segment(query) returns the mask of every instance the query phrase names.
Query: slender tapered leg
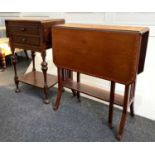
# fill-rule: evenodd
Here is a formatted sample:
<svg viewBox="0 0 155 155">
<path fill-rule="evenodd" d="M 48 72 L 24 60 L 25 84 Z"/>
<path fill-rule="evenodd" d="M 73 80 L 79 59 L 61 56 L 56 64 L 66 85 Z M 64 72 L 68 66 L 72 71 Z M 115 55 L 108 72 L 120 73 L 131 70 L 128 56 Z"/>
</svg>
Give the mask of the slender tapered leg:
<svg viewBox="0 0 155 155">
<path fill-rule="evenodd" d="M 16 87 L 16 88 L 15 92 L 18 93 L 20 92 L 19 86 L 19 82 L 17 72 L 16 64 L 16 60 L 15 49 L 13 48 L 11 48 L 12 54 L 12 58 L 11 56 L 12 60 L 12 63 L 14 68 L 14 72 L 15 76 L 14 74 L 14 79 Z"/>
<path fill-rule="evenodd" d="M 69 79 L 73 80 L 73 72 L 67 69 L 62 69 L 62 78 L 64 82 L 65 80 Z M 73 94 L 73 96 L 76 96 L 76 91 L 72 89 L 71 90 Z M 63 91 L 64 93 L 64 89 L 63 87 Z"/>
<path fill-rule="evenodd" d="M 63 69 L 62 70 L 62 80 L 65 81 L 66 79 L 66 74 L 67 70 Z M 62 92 L 65 92 L 65 90 L 66 89 L 62 88 Z"/>
<path fill-rule="evenodd" d="M 113 112 L 114 99 L 115 93 L 115 82 L 111 81 L 110 95 L 110 99 L 109 112 L 109 116 L 108 120 L 109 124 L 109 127 L 112 128 Z"/>
<path fill-rule="evenodd" d="M 125 86 L 124 100 L 123 109 L 120 123 L 117 133 L 116 138 L 119 140 L 121 140 L 123 133 L 124 129 L 127 116 L 127 110 L 129 99 L 129 94 L 130 90 L 129 92 L 130 86 L 128 85 Z"/>
<path fill-rule="evenodd" d="M 25 55 L 27 59 L 28 60 L 29 60 L 29 56 L 28 55 L 27 50 L 24 50 Z"/>
<path fill-rule="evenodd" d="M 130 106 L 130 114 L 133 118 L 135 116 L 134 111 L 134 102 L 132 102 Z"/>
<path fill-rule="evenodd" d="M 80 81 L 80 74 L 81 73 L 77 72 L 77 83 L 81 82 Z M 81 92 L 77 91 L 77 98 L 79 102 L 81 101 L 80 98 L 80 93 Z"/>
<path fill-rule="evenodd" d="M 42 51 L 41 55 L 42 57 L 43 62 L 41 64 L 43 74 L 44 78 L 44 102 L 45 104 L 49 104 L 48 92 L 47 79 L 47 71 L 48 67 L 47 66 L 47 62 L 45 60 L 46 55 L 46 51 Z"/>
<path fill-rule="evenodd" d="M 36 71 L 35 64 L 35 52 L 33 51 L 31 51 L 31 53 L 33 65 L 32 71 Z"/>
<path fill-rule="evenodd" d="M 73 71 L 70 71 L 69 69 L 68 74 L 70 79 L 73 80 Z M 72 89 L 71 89 L 74 97 L 75 95 L 76 97 L 76 91 Z"/>
<path fill-rule="evenodd" d="M 134 100 L 135 92 L 136 82 L 134 82 L 131 87 L 131 95 L 133 99 L 133 100 L 130 106 L 130 114 L 133 118 L 135 116 L 134 111 Z"/>
<path fill-rule="evenodd" d="M 59 108 L 61 96 L 62 96 L 63 84 L 63 76 L 62 69 L 58 68 L 57 71 L 58 69 L 58 92 L 55 104 L 54 103 L 53 110 L 55 111 Z"/>
</svg>

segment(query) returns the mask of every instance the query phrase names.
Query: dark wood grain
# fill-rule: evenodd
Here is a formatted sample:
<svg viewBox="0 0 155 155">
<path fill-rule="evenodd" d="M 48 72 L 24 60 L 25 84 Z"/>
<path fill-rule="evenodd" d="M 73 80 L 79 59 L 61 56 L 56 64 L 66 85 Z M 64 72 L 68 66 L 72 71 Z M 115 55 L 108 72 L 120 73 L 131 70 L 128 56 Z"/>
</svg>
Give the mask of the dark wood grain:
<svg viewBox="0 0 155 155">
<path fill-rule="evenodd" d="M 10 45 L 15 47 L 17 48 L 21 48 L 26 47 L 23 49 L 38 51 L 40 52 L 46 49 L 52 48 L 51 39 L 52 26 L 59 24 L 63 24 L 65 22 L 64 19 L 42 19 L 37 19 L 33 18 L 35 19 L 9 19 L 5 20 L 7 36 L 8 36 L 10 41 Z"/>
<path fill-rule="evenodd" d="M 73 89 L 80 92 L 91 96 L 105 101 L 108 102 L 110 101 L 110 95 L 108 90 L 106 90 L 98 88 L 88 85 L 82 83 L 78 83 L 74 81 L 70 80 L 67 80 L 63 82 L 63 86 L 67 88 Z M 115 94 L 114 104 L 121 106 L 123 106 L 123 96 L 118 94 Z"/>
<path fill-rule="evenodd" d="M 27 84 L 41 88 L 44 88 L 44 81 L 43 74 L 41 72 L 37 71 L 34 71 L 30 72 L 20 77 L 19 76 L 19 81 Z M 49 88 L 56 84 L 57 82 L 57 76 L 51 75 L 52 74 L 47 74 L 47 84 L 48 88 Z"/>
<path fill-rule="evenodd" d="M 140 51 L 139 62 L 138 70 L 138 74 L 142 73 L 144 71 L 144 67 L 146 55 L 147 48 L 148 42 L 149 31 L 147 31 L 147 32 L 142 34 L 141 45 Z"/>
<path fill-rule="evenodd" d="M 100 78 L 111 81 L 111 88 L 109 92 L 105 90 L 96 88 L 80 83 L 80 78 L 81 77 L 77 76 L 77 81 L 69 80 L 62 80 L 60 76 L 58 83 L 60 88 L 65 87 L 76 90 L 78 95 L 79 91 L 80 92 L 100 99 L 105 101 L 110 102 L 109 111 L 109 115 L 108 119 L 109 127 L 112 128 L 113 110 L 113 105 L 115 104 L 121 106 L 123 109 L 121 118 L 119 126 L 116 137 L 120 141 L 122 137 L 127 116 L 127 109 L 130 105 L 131 116 L 134 116 L 134 109 L 133 109 L 135 89 L 135 83 L 137 75 L 138 74 L 143 72 L 145 60 L 148 38 L 149 33 L 149 29 L 145 27 L 116 26 L 93 25 L 79 24 L 64 24 L 53 27 L 52 33 L 53 39 L 52 46 L 53 44 L 53 60 L 56 66 L 61 70 L 69 70 L 78 72 L 78 76 L 81 73 Z M 125 87 L 125 91 L 123 95 L 118 95 L 115 91 L 115 83 L 122 83 Z M 60 100 L 62 93 L 59 91 L 55 105 L 57 111 L 60 104 Z"/>
<path fill-rule="evenodd" d="M 117 99 L 117 94 L 115 94 L 115 82 L 111 81 L 110 91 L 110 95 L 109 102 L 110 103 L 109 108 L 109 118 L 108 119 L 109 127 L 112 128 L 113 113 L 113 106 L 115 102 L 115 96 Z M 123 107 L 123 102 L 122 105 Z"/>
<path fill-rule="evenodd" d="M 48 66 L 46 60 L 46 50 L 50 48 L 52 48 L 51 38 L 52 26 L 56 25 L 57 24 L 62 24 L 65 22 L 64 19 L 50 19 L 46 20 L 42 19 L 41 20 L 37 19 L 7 19 L 5 22 L 7 35 L 9 39 L 10 46 L 12 50 L 12 60 L 14 68 L 15 74 L 15 78 L 14 76 L 16 87 L 16 92 L 20 91 L 18 84 L 21 82 L 29 84 L 43 89 L 44 93 L 44 103 L 49 103 L 48 94 L 48 88 L 56 84 L 57 83 L 57 79 L 55 76 L 47 74 Z M 15 48 L 21 48 L 26 50 L 30 50 L 32 51 L 32 55 L 33 67 L 32 72 L 26 74 L 19 78 L 17 73 L 16 60 L 14 52 Z M 42 61 L 41 65 L 42 73 L 37 71 L 35 71 L 35 52 L 39 52 L 41 53 Z"/>
<path fill-rule="evenodd" d="M 61 26 L 55 26 L 53 29 L 53 51 L 58 51 L 53 53 L 53 58 L 54 63 L 58 66 L 63 66 L 64 68 L 87 74 L 106 79 L 107 80 L 114 81 L 123 84 L 129 84 L 133 82 L 135 78 L 138 71 L 139 60 L 139 56 L 140 52 L 142 34 L 136 31 L 132 32 L 133 31 L 114 31 L 110 32 L 110 29 L 108 32 L 103 30 L 99 31 L 100 30 L 93 30 L 90 28 L 84 29 L 78 26 L 73 29 L 69 27 Z"/>
</svg>

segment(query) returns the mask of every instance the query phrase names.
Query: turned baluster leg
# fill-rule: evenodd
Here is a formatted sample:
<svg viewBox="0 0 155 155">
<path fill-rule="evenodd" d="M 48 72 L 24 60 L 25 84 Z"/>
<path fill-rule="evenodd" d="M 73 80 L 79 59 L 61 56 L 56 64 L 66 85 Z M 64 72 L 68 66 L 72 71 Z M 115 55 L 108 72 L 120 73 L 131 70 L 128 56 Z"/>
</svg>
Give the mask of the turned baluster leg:
<svg viewBox="0 0 155 155">
<path fill-rule="evenodd" d="M 131 95 L 133 99 L 133 100 L 130 106 L 130 114 L 133 118 L 135 114 L 134 113 L 134 101 L 135 91 L 136 83 L 135 81 L 132 85 L 131 90 Z"/>
<path fill-rule="evenodd" d="M 54 112 L 55 111 L 59 108 L 61 96 L 62 96 L 63 86 L 63 78 L 64 74 L 62 73 L 62 69 L 59 68 L 57 69 L 58 73 L 58 91 L 56 100 L 54 105 L 53 108 Z"/>
<path fill-rule="evenodd" d="M 123 111 L 122 112 L 120 124 L 117 132 L 116 138 L 119 140 L 121 140 L 123 133 L 124 129 L 127 116 L 127 110 L 129 99 L 130 85 L 126 85 L 125 87 L 124 98 Z"/>
<path fill-rule="evenodd" d="M 109 127 L 112 128 L 113 112 L 114 99 L 115 93 L 115 82 L 111 81 L 110 94 L 110 99 L 109 112 L 109 116 L 108 120 L 109 124 Z"/>
<path fill-rule="evenodd" d="M 19 86 L 19 82 L 17 73 L 16 60 L 15 49 L 13 48 L 11 48 L 12 54 L 12 58 L 11 56 L 13 66 L 14 68 L 14 72 L 15 76 L 14 74 L 14 79 L 16 87 L 16 88 L 15 92 L 18 93 L 20 92 Z"/>
<path fill-rule="evenodd" d="M 44 89 L 43 87 L 44 91 L 44 103 L 47 104 L 49 103 L 48 92 L 47 79 L 47 69 L 48 69 L 47 65 L 48 65 L 46 61 L 45 60 L 46 55 L 46 51 L 42 51 L 41 55 L 42 57 L 43 62 L 41 64 L 42 69 L 41 67 L 43 73 L 44 79 Z"/>
<path fill-rule="evenodd" d="M 6 62 L 5 53 L 1 53 L 1 59 L 3 71 L 6 69 Z"/>
<path fill-rule="evenodd" d="M 33 64 L 33 68 L 32 71 L 36 71 L 35 64 L 35 52 L 33 51 L 31 51 L 32 60 Z"/>
<path fill-rule="evenodd" d="M 80 81 L 80 74 L 81 73 L 77 72 L 77 83 L 81 82 Z M 81 101 L 80 98 L 80 93 L 81 92 L 77 91 L 77 98 L 79 102 Z"/>
</svg>

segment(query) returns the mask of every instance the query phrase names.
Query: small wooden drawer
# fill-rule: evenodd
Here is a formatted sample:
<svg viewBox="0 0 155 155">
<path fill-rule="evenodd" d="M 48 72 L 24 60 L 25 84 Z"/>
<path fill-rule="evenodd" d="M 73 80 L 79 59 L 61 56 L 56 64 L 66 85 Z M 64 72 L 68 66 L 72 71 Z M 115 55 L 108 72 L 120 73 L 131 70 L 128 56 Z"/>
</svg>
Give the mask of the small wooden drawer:
<svg viewBox="0 0 155 155">
<path fill-rule="evenodd" d="M 6 28 L 6 34 L 8 38 L 9 36 L 9 41 L 11 46 L 16 48 L 20 48 L 22 49 L 35 51 L 40 52 L 44 51 L 52 47 L 51 40 L 51 33 L 52 29 L 51 28 L 55 25 L 59 24 L 63 24 L 65 22 L 64 19 L 36 19 L 38 18 L 31 19 L 20 18 L 16 19 L 9 19 L 5 20 Z"/>
<path fill-rule="evenodd" d="M 39 35 L 39 27 L 37 26 L 26 26 L 22 25 L 24 26 L 13 26 L 10 28 L 11 32 L 11 34 L 18 34 L 33 35 Z"/>
<path fill-rule="evenodd" d="M 13 34 L 19 34 L 34 35 L 39 35 L 39 24 L 35 22 L 8 22 L 8 26 L 10 30 L 10 33 Z"/>
<path fill-rule="evenodd" d="M 40 44 L 40 38 L 39 37 L 35 37 L 23 36 L 13 35 L 13 41 L 14 43 L 23 44 L 37 46 L 41 45 Z"/>
</svg>

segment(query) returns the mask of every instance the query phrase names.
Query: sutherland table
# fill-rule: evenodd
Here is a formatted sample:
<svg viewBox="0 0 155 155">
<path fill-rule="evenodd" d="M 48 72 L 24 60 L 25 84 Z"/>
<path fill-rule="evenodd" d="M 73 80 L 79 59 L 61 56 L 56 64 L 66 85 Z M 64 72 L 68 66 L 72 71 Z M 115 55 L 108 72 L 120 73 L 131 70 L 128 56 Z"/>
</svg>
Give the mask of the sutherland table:
<svg viewBox="0 0 155 155">
<path fill-rule="evenodd" d="M 45 61 L 46 53 L 46 49 L 48 49 L 52 47 L 51 40 L 51 30 L 52 26 L 58 24 L 62 24 L 65 22 L 64 19 L 50 19 L 46 20 L 26 19 L 13 19 L 9 20 L 9 19 L 5 21 L 6 27 L 7 36 L 9 37 L 9 40 L 12 53 L 12 61 L 14 68 L 15 76 L 14 78 L 16 86 L 16 93 L 20 92 L 19 85 L 18 87 L 19 82 L 21 82 L 29 84 L 44 89 L 44 93 L 45 97 L 44 99 L 45 103 L 49 103 L 48 94 L 48 88 L 56 84 L 57 82 L 57 78 L 56 76 L 47 74 L 47 68 L 48 70 L 46 59 Z M 18 78 L 16 65 L 15 48 L 19 48 L 27 50 L 31 50 L 32 57 L 33 63 L 33 67 L 32 72 L 26 74 Z M 40 52 L 43 62 L 41 63 L 42 71 L 43 73 L 36 71 L 35 66 L 35 52 Z"/>
<path fill-rule="evenodd" d="M 52 34 L 53 40 L 52 39 L 53 51 L 53 60 L 58 69 L 58 93 L 55 105 L 54 106 L 54 110 L 57 110 L 60 104 L 60 100 L 62 93 L 63 87 L 66 87 L 106 101 L 110 102 L 109 107 L 109 118 L 108 120 L 110 129 L 112 127 L 113 111 L 113 105 L 115 104 L 123 107 L 123 109 L 119 127 L 117 133 L 117 139 L 121 139 L 123 132 L 127 115 L 127 109 L 130 104 L 131 116 L 134 116 L 134 112 L 133 108 L 136 80 L 136 76 L 142 72 L 143 72 L 146 52 L 149 32 L 149 28 L 139 27 L 117 26 L 105 26 L 93 25 L 71 24 L 64 24 L 64 25 L 53 26 Z M 91 86 L 80 83 L 80 81 L 78 78 L 77 82 L 70 79 L 64 80 L 64 74 L 62 72 L 67 69 L 89 75 L 111 81 L 111 86 L 109 91 L 101 89 L 96 88 Z M 115 93 L 115 84 L 118 83 L 123 84 L 125 87 L 124 96 Z"/>
</svg>

